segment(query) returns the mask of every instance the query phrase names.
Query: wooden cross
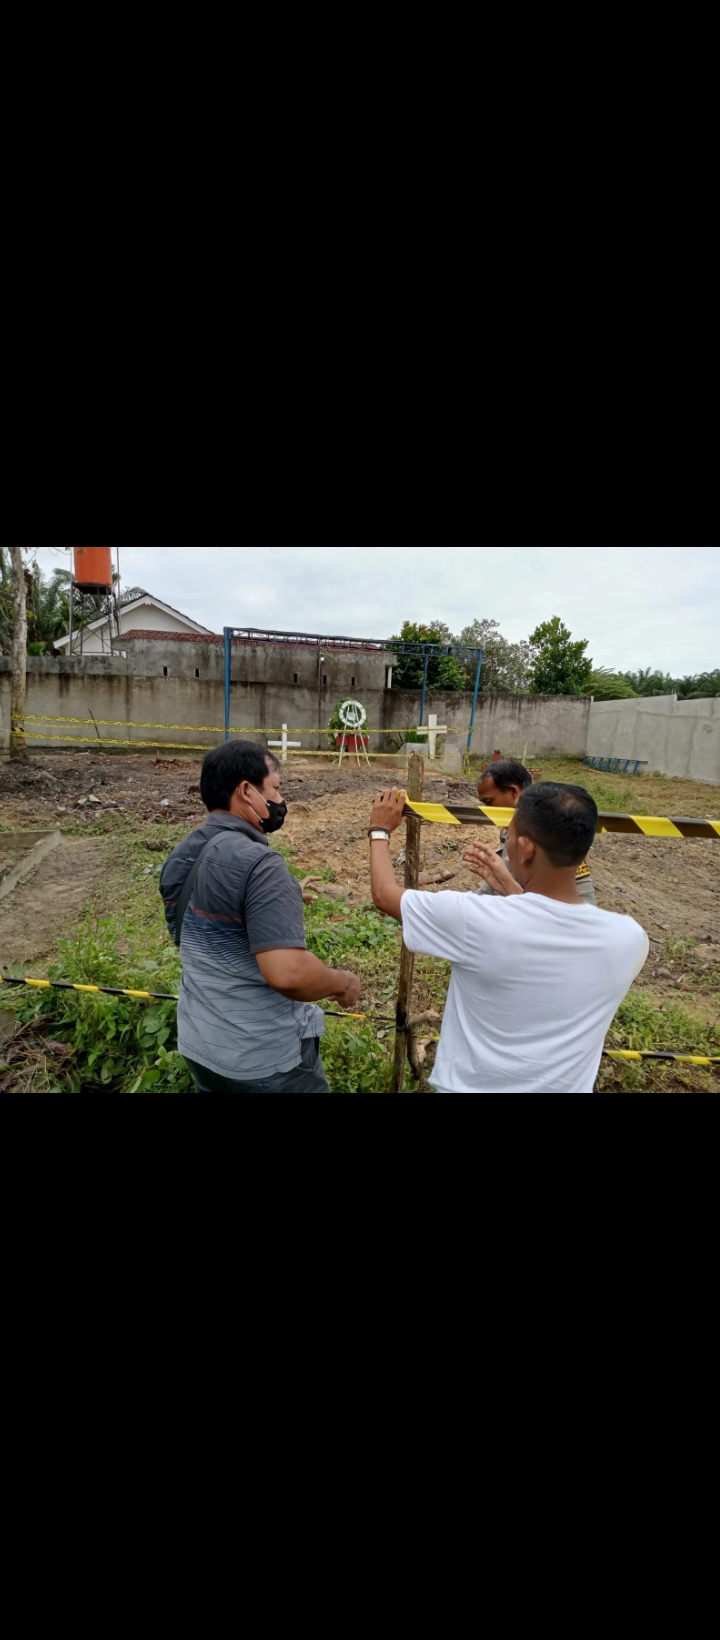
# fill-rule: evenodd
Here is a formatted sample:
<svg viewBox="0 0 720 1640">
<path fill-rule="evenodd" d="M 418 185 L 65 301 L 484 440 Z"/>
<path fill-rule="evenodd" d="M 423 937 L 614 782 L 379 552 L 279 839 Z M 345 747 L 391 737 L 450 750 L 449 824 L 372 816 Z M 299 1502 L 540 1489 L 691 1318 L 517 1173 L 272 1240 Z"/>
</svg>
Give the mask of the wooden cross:
<svg viewBox="0 0 720 1640">
<path fill-rule="evenodd" d="M 268 747 L 282 747 L 281 759 L 282 763 L 287 763 L 287 749 L 289 745 L 292 748 L 300 748 L 301 742 L 290 742 L 287 738 L 287 725 L 282 724 L 282 740 L 268 740 Z"/>
<path fill-rule="evenodd" d="M 436 748 L 436 737 L 438 733 L 447 733 L 447 726 L 437 726 L 437 714 L 429 714 L 428 725 L 429 758 L 434 760 Z M 424 728 L 421 724 L 416 732 L 420 733 L 425 732 Z"/>
</svg>

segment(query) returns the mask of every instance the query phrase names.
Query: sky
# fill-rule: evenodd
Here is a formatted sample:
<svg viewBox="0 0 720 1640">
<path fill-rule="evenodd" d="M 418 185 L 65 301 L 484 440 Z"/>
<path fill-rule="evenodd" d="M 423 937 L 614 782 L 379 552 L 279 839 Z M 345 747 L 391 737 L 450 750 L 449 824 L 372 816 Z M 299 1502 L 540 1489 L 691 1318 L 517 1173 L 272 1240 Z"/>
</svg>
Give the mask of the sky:
<svg viewBox="0 0 720 1640">
<path fill-rule="evenodd" d="M 650 548 L 414 548 L 210 547 L 120 547 L 120 569 L 123 589 L 139 585 L 216 633 L 226 624 L 381 639 L 399 631 L 403 619 L 424 622 L 439 618 L 455 633 L 474 619 L 495 618 L 503 635 L 513 641 L 528 637 L 537 624 L 558 614 L 576 638 L 588 639 L 587 654 L 595 665 L 623 671 L 649 666 L 680 677 L 720 666 L 720 549 L 706 547 Z M 69 554 L 61 549 L 37 548 L 36 558 L 44 573 L 69 565 Z"/>
</svg>

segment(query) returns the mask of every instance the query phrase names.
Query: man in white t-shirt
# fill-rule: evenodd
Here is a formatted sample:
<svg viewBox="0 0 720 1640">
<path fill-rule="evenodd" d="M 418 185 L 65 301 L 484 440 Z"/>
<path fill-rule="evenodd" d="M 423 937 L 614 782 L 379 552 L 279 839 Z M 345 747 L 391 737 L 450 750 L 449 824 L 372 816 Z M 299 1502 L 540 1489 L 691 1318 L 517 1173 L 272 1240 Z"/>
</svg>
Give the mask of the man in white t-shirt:
<svg viewBox="0 0 720 1640">
<path fill-rule="evenodd" d="M 483 843 L 470 844 L 464 858 L 496 887 L 498 896 L 399 889 L 395 881 L 388 836 L 401 822 L 405 793 L 394 790 L 379 794 L 372 809 L 370 827 L 372 897 L 377 908 L 401 922 L 407 949 L 447 959 L 453 966 L 431 1085 L 439 1092 L 592 1092 L 606 1032 L 622 999 L 646 960 L 650 943 L 642 927 L 629 916 L 607 912 L 580 899 L 574 873 L 594 842 L 598 811 L 591 795 L 579 786 L 541 782 L 522 791 L 506 839 L 511 873 Z"/>
</svg>

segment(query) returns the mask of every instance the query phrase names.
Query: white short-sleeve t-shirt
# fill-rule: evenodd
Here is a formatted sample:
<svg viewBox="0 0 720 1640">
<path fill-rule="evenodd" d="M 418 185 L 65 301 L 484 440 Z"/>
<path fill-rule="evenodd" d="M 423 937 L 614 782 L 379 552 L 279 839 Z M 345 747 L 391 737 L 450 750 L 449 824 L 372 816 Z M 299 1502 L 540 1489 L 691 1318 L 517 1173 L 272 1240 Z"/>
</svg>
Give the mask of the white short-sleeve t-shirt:
<svg viewBox="0 0 720 1640">
<path fill-rule="evenodd" d="M 535 893 L 498 897 L 447 891 L 435 894 L 407 889 L 401 899 L 403 938 L 408 949 L 450 960 L 452 971 L 432 1081 L 436 1091 L 462 1092 L 592 1091 L 607 1030 L 619 1005 L 647 957 L 650 942 L 636 920 L 586 903 L 571 906 Z"/>
</svg>

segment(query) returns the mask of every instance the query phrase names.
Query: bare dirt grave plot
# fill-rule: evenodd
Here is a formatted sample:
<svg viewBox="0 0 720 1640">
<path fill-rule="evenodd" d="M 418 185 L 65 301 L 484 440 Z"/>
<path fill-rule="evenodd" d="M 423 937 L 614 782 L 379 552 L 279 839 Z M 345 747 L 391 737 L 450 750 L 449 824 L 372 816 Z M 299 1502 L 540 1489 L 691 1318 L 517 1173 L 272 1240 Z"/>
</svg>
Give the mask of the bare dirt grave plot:
<svg viewBox="0 0 720 1640">
<path fill-rule="evenodd" d="M 188 821 L 188 829 L 203 820 L 205 813 L 199 794 L 200 761 L 194 758 L 157 761 L 146 755 L 59 752 L 34 756 L 26 763 L 4 761 L 0 767 L 0 818 L 7 822 L 66 825 L 71 819 L 80 823 L 126 814 L 163 823 L 170 821 Z"/>
<path fill-rule="evenodd" d="M 64 838 L 58 848 L 41 861 L 36 871 L 0 902 L 0 967 L 9 967 L 15 963 L 38 963 L 38 976 L 44 960 L 53 950 L 59 938 L 72 936 L 90 900 L 97 894 L 106 892 L 113 861 L 112 842 L 108 839 L 92 837 L 86 839 Z"/>
</svg>

